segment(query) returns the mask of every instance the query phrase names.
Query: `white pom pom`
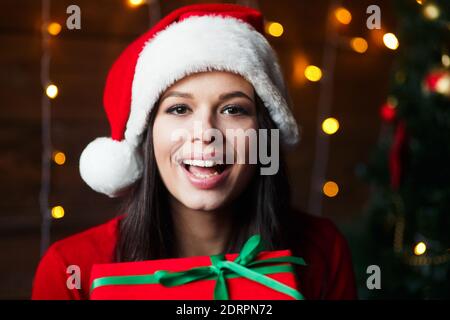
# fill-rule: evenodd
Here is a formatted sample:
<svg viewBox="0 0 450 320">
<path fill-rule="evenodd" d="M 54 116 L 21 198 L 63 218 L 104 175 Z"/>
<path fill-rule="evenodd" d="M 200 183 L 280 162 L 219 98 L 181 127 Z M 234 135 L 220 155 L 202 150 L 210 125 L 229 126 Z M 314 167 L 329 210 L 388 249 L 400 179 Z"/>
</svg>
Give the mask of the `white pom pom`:
<svg viewBox="0 0 450 320">
<path fill-rule="evenodd" d="M 117 197 L 125 189 L 131 185 L 142 176 L 143 166 L 142 156 L 139 154 L 137 149 L 129 144 L 126 140 L 117 141 L 107 137 L 100 137 L 88 144 L 81 154 L 79 166 L 82 179 L 95 191 L 106 194 L 110 197 Z"/>
</svg>

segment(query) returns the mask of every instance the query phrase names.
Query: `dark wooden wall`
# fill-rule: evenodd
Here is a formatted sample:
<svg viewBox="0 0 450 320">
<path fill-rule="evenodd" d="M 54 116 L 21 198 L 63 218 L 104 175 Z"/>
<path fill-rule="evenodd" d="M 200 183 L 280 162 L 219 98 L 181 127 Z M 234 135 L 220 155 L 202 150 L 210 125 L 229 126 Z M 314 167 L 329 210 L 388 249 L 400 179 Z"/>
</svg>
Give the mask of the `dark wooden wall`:
<svg viewBox="0 0 450 320">
<path fill-rule="evenodd" d="M 123 0 L 53 0 L 51 8 L 51 18 L 64 26 L 62 32 L 51 40 L 50 78 L 59 86 L 60 94 L 51 104 L 51 135 L 54 148 L 65 152 L 68 161 L 62 166 L 52 165 L 50 205 L 63 205 L 66 213 L 65 217 L 52 223 L 52 241 L 102 222 L 115 215 L 120 200 L 108 198 L 89 189 L 79 177 L 78 161 L 81 151 L 95 137 L 109 135 L 109 128 L 102 107 L 103 86 L 107 71 L 122 49 L 149 26 L 147 6 L 130 10 Z M 41 9 L 39 0 L 2 0 L 0 4 L 0 82 L 0 216 L 0 298 L 29 298 L 31 282 L 39 257 L 40 224 L 39 195 L 41 172 L 41 100 L 40 65 L 41 53 L 40 22 Z M 362 55 L 343 49 L 338 51 L 332 114 L 340 120 L 341 126 L 339 133 L 331 138 L 328 177 L 338 182 L 341 190 L 336 198 L 324 198 L 324 214 L 340 223 L 359 220 L 369 190 L 355 175 L 355 167 L 366 160 L 377 138 L 379 127 L 378 107 L 385 99 L 393 53 L 369 43 L 369 51 Z M 311 64 L 321 65 L 328 0 L 310 1 L 288 0 L 278 1 L 260 0 L 259 5 L 267 19 L 282 22 L 285 28 L 283 37 L 269 39 L 279 55 L 296 106 L 294 112 L 302 128 L 302 144 L 288 157 L 295 204 L 302 209 L 307 207 L 314 150 L 319 83 L 306 82 L 299 85 L 292 82 L 294 52 L 300 51 L 307 56 Z M 339 31 L 344 36 L 368 36 L 370 32 L 365 28 L 366 6 L 379 3 L 382 9 L 383 26 L 388 29 L 393 27 L 389 1 L 363 1 L 343 1 L 353 14 L 353 23 Z M 66 9 L 69 4 L 79 4 L 82 15 L 82 29 L 72 31 L 65 29 Z M 161 0 L 162 13 L 166 14 L 179 6 L 200 1 Z"/>
</svg>

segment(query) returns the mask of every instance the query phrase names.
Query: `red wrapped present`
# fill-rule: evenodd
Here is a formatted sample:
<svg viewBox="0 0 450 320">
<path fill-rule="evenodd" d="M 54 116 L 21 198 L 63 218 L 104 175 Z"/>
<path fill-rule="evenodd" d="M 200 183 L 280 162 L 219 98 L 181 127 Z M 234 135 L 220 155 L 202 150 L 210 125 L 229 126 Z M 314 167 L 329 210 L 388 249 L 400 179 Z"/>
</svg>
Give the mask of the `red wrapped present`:
<svg viewBox="0 0 450 320">
<path fill-rule="evenodd" d="M 137 262 L 106 264 L 98 264 L 93 266 L 91 274 L 91 299 L 100 300 L 106 299 L 111 300 L 119 299 L 124 300 L 209 300 L 213 299 L 222 300 L 228 299 L 237 300 L 282 300 L 303 299 L 302 294 L 298 291 L 297 281 L 292 264 L 306 265 L 302 258 L 292 256 L 290 250 L 270 251 L 263 251 L 263 244 L 259 235 L 254 235 L 245 244 L 239 254 L 231 254 L 170 259 L 153 260 Z"/>
</svg>

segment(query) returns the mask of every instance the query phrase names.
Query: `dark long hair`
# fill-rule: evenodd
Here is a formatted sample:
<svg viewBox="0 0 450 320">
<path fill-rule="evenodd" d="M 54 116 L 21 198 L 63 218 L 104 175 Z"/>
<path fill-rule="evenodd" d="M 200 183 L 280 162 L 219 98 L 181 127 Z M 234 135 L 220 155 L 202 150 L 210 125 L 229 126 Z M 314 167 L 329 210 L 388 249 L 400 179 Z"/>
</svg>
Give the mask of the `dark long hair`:
<svg viewBox="0 0 450 320">
<path fill-rule="evenodd" d="M 175 253 L 174 231 L 172 217 L 169 210 L 168 192 L 159 174 L 154 154 L 152 130 L 158 108 L 154 107 L 149 117 L 149 123 L 143 143 L 143 151 L 144 166 L 143 175 L 139 182 L 131 187 L 121 209 L 127 215 L 120 221 L 119 238 L 116 248 L 116 261 L 121 262 L 169 258 L 173 258 Z M 290 204 L 290 188 L 287 176 L 283 150 L 280 149 L 278 173 L 271 175 L 261 175 L 256 173 L 246 189 L 233 203 L 233 217 L 231 239 L 223 253 L 231 253 L 238 252 L 245 241 L 253 234 L 260 234 L 266 245 L 266 250 L 275 250 L 289 248 L 289 220 L 291 211 Z M 276 127 L 261 99 L 255 94 L 256 100 L 258 127 L 262 129 L 272 129 Z M 268 149 L 270 153 L 271 142 L 269 133 L 268 138 Z M 258 169 L 262 165 L 258 163 Z"/>
</svg>

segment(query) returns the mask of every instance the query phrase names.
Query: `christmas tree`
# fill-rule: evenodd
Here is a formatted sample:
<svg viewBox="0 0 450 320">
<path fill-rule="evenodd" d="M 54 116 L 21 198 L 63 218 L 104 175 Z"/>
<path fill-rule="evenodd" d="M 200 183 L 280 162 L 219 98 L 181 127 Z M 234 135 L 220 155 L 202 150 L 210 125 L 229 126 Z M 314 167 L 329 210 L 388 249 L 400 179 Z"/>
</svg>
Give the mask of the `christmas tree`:
<svg viewBox="0 0 450 320">
<path fill-rule="evenodd" d="M 381 268 L 381 290 L 368 290 L 368 298 L 398 298 L 441 299 L 450 297 L 450 94 L 449 58 L 450 30 L 450 1 L 401 0 L 395 2 L 398 24 L 397 33 L 399 44 L 392 74 L 390 90 L 386 103 L 380 109 L 383 122 L 379 141 L 363 173 L 364 177 L 372 187 L 371 198 L 368 207 L 368 231 L 366 235 L 369 246 L 365 251 L 368 264 L 376 264 Z"/>
</svg>

